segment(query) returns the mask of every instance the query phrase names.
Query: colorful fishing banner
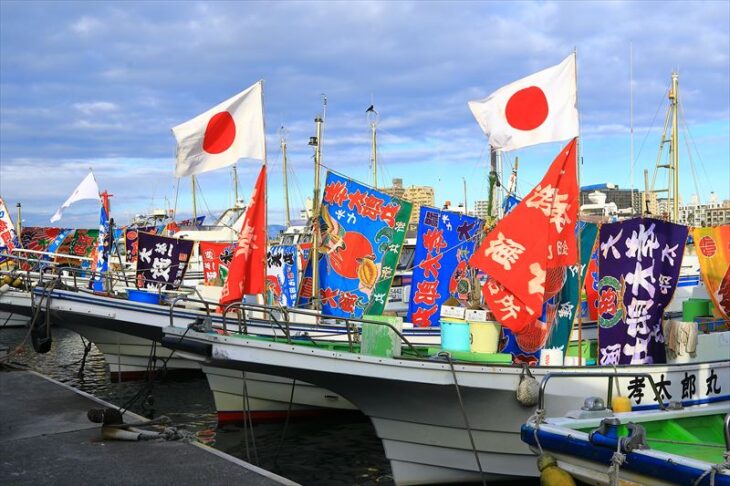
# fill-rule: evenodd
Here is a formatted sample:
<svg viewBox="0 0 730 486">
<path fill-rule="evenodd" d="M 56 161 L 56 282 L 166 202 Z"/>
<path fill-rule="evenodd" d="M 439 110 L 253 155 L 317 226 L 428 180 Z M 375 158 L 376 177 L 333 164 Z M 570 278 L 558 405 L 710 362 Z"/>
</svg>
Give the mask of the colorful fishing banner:
<svg viewBox="0 0 730 486">
<path fill-rule="evenodd" d="M 615 223 L 602 224 L 600 231 L 599 245 L 599 296 L 598 317 L 600 350 L 599 365 L 666 363 L 666 356 L 661 321 L 665 308 L 669 303 L 677 285 L 688 227 L 650 218 L 636 218 Z"/>
<path fill-rule="evenodd" d="M 573 326 L 579 299 L 579 289 L 585 280 L 588 266 L 598 233 L 598 226 L 593 223 L 581 223 L 580 243 L 581 265 L 581 274 L 579 279 L 577 263 L 566 268 L 565 282 L 556 299 L 557 303 L 557 319 L 555 324 L 552 328 L 547 340 L 546 346 L 550 348 L 560 348 L 565 355 Z"/>
<path fill-rule="evenodd" d="M 92 267 L 94 273 L 92 285 L 94 291 L 104 291 L 103 278 L 103 274 L 107 272 L 109 268 L 110 240 L 110 226 L 106 208 L 102 205 L 100 211 L 100 215 L 99 228 L 97 238 L 95 257 Z"/>
<path fill-rule="evenodd" d="M 9 259 L 12 254 L 12 250 L 20 246 L 19 240 L 9 213 L 3 200 L 0 197 L 0 263 L 1 263 Z"/>
<path fill-rule="evenodd" d="M 297 263 L 298 257 L 298 250 L 296 245 L 279 245 L 270 247 L 267 253 L 267 271 L 266 300 L 269 305 L 278 305 L 289 307 L 296 305 L 298 285 L 298 267 Z"/>
<path fill-rule="evenodd" d="M 176 290 L 182 282 L 194 244 L 193 240 L 178 239 L 155 235 L 149 233 L 141 232 L 138 237 L 137 286 L 139 288 Z"/>
<path fill-rule="evenodd" d="M 179 227 L 199 227 L 203 225 L 206 216 L 204 214 L 203 216 L 199 216 L 195 218 L 191 218 L 183 220 L 178 223 Z"/>
<path fill-rule="evenodd" d="M 245 295 L 261 294 L 265 293 L 266 251 L 267 242 L 266 225 L 266 165 L 263 165 L 258 176 L 244 220 L 229 268 L 229 276 L 224 284 L 219 302 L 221 307 L 237 302 L 241 302 Z"/>
<path fill-rule="evenodd" d="M 550 291 L 557 293 L 563 284 L 553 277 L 562 275 L 565 266 L 574 264 L 577 260 L 575 229 L 578 213 L 578 189 L 576 175 L 576 140 L 574 139 L 560 151 L 539 184 L 531 190 L 529 194 L 487 234 L 481 245 L 470 258 L 469 264 L 485 272 L 491 278 L 483 288 L 484 301 L 499 322 L 516 333 L 520 332 L 529 324 L 539 317 L 543 303 Z"/>
<path fill-rule="evenodd" d="M 531 366 L 537 365 L 540 359 L 541 350 L 545 346 L 552 328 L 555 327 L 557 312 L 557 296 L 547 298 L 543 305 L 540 317 L 530 323 L 519 333 L 515 333 L 508 328 L 504 327 L 501 328 L 501 334 L 499 351 L 502 353 L 512 354 L 513 363 L 518 364 L 526 363 Z"/>
<path fill-rule="evenodd" d="M 725 319 L 730 319 L 730 226 L 694 228 L 692 233 L 695 243 L 702 277 L 715 307 Z"/>
<path fill-rule="evenodd" d="M 440 307 L 450 297 L 455 297 L 465 304 L 472 290 L 472 273 L 477 271 L 468 266 L 468 261 L 472 254 L 476 245 L 476 236 L 481 230 L 481 223 L 478 218 L 457 213 L 421 206 L 420 212 L 407 320 L 418 327 L 438 326 L 440 316 Z"/>
<path fill-rule="evenodd" d="M 364 314 L 379 315 L 383 312 L 405 237 L 412 207 L 411 203 L 328 171 L 319 219 L 320 239 L 318 268 L 318 293 L 323 314 L 348 317 L 360 317 Z M 312 294 L 312 264 L 310 260 L 301 285 L 299 300 L 299 305 L 309 304 Z"/>
<path fill-rule="evenodd" d="M 124 229 L 125 239 L 125 246 L 127 262 L 134 263 L 137 261 L 138 251 L 138 239 L 141 232 L 156 234 L 156 226 L 146 226 L 148 227 L 128 228 Z"/>
<path fill-rule="evenodd" d="M 67 235 L 74 231 L 67 229 L 44 227 L 25 227 L 21 229 L 21 244 L 24 249 L 43 252 L 56 252 Z M 46 255 L 26 254 L 23 257 L 34 261 L 41 260 L 45 260 L 50 261 L 50 257 Z M 39 263 L 35 263 L 23 262 L 20 267 L 24 270 L 28 270 L 40 267 Z"/>
<path fill-rule="evenodd" d="M 236 245 L 235 243 L 219 242 L 211 242 L 201 241 L 199 244 L 199 251 L 203 261 L 203 266 L 204 284 L 214 286 L 222 286 L 225 282 L 228 276 L 229 267 Z"/>
<path fill-rule="evenodd" d="M 57 250 L 60 255 L 67 255 L 90 259 L 88 260 L 82 260 L 60 256 L 55 257 L 55 263 L 65 265 L 83 268 L 91 268 L 93 255 L 95 250 L 99 232 L 99 229 L 77 229 L 61 243 Z"/>
</svg>

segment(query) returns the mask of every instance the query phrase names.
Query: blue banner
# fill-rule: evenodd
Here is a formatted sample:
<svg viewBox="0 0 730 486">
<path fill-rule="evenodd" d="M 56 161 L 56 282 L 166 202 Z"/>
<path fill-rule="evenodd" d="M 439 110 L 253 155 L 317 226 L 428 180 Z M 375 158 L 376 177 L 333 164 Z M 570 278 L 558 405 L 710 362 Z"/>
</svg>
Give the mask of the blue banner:
<svg viewBox="0 0 730 486">
<path fill-rule="evenodd" d="M 99 232 L 98 231 L 96 254 L 94 268 L 95 272 L 92 287 L 94 291 L 103 291 L 103 274 L 108 271 L 109 249 L 108 241 L 109 229 L 109 220 L 106 210 L 102 204 L 100 211 Z"/>
<path fill-rule="evenodd" d="M 316 292 L 324 314 L 348 317 L 361 317 L 365 314 L 380 315 L 384 308 L 400 254 L 413 204 L 328 171 L 319 217 L 318 280 Z M 299 305 L 308 305 L 312 295 L 312 263 L 310 259 L 300 290 Z"/>
<path fill-rule="evenodd" d="M 472 288 L 472 270 L 467 263 L 473 252 L 482 223 L 478 218 L 457 213 L 422 206 L 420 210 L 417 239 L 414 257 L 414 265 L 407 320 L 418 327 L 437 326 L 440 318 L 440 307 L 450 297 L 454 297 L 465 303 Z"/>
<path fill-rule="evenodd" d="M 277 245 L 271 247 L 267 253 L 267 274 L 266 291 L 267 303 L 271 305 L 275 304 L 287 307 L 291 307 L 296 304 L 298 285 L 298 253 L 296 245 Z"/>
</svg>

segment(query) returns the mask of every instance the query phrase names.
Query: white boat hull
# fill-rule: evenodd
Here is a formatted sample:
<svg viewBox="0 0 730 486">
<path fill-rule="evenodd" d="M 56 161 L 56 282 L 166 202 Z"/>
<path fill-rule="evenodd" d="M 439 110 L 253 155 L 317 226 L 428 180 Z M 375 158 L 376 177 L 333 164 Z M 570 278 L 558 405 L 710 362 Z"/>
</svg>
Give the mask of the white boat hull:
<svg viewBox="0 0 730 486">
<path fill-rule="evenodd" d="M 515 399 L 515 390 L 519 381 L 520 368 L 511 367 L 453 364 L 463 402 L 461 408 L 449 363 L 423 360 L 387 359 L 363 355 L 304 348 L 299 346 L 191 332 L 187 338 L 211 344 L 211 361 L 214 365 L 283 376 L 316 384 L 343 396 L 370 418 L 382 442 L 397 484 L 455 483 L 480 480 L 481 476 L 464 419 L 464 413 L 468 419 L 481 466 L 487 479 L 537 475 L 535 457 L 527 446 L 520 441 L 520 427 L 535 410 L 518 405 Z M 693 375 L 694 388 L 685 391 L 685 405 L 730 400 L 730 361 L 708 363 L 617 367 L 621 371 L 650 373 L 656 382 L 665 382 L 665 389 L 672 400 L 683 399 L 682 381 Z M 580 407 L 586 396 L 605 396 L 607 383 L 605 378 L 580 378 L 560 381 L 548 386 L 547 415 L 555 416 Z M 650 389 L 646 381 L 641 394 L 632 393 L 636 408 L 651 407 Z M 545 367 L 532 370 L 538 380 L 546 374 L 572 368 Z M 708 394 L 706 383 L 716 376 L 717 392 Z M 631 390 L 629 379 L 618 380 L 625 395 Z M 583 367 L 571 370 L 604 372 L 608 369 Z M 184 331 L 169 328 L 166 333 L 178 336 Z"/>
</svg>

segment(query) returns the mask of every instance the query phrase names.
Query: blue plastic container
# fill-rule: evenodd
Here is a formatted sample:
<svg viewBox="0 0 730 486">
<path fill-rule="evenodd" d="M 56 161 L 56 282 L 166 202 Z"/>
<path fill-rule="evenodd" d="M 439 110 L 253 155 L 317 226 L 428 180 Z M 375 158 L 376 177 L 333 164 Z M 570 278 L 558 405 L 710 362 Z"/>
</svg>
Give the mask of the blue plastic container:
<svg viewBox="0 0 730 486">
<path fill-rule="evenodd" d="M 160 304 L 160 294 L 155 292 L 150 292 L 146 290 L 128 289 L 127 291 L 128 299 L 131 301 L 153 304 Z"/>
<path fill-rule="evenodd" d="M 465 321 L 449 319 L 440 319 L 441 337 L 441 348 L 445 351 L 451 351 L 470 352 L 470 335 L 469 324 Z"/>
</svg>

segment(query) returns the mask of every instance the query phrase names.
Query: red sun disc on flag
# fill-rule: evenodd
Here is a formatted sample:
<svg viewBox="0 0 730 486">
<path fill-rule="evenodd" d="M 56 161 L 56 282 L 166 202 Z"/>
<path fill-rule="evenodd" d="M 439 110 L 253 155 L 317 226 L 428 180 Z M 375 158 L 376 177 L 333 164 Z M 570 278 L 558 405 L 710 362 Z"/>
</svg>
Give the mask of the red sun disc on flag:
<svg viewBox="0 0 730 486">
<path fill-rule="evenodd" d="M 206 128 L 203 141 L 203 150 L 208 153 L 213 154 L 218 154 L 223 152 L 228 149 L 232 145 L 236 135 L 236 127 L 233 118 L 229 112 L 224 111 L 218 113 L 211 117 Z"/>
<path fill-rule="evenodd" d="M 511 96 L 506 105 L 505 110 L 505 114 L 507 121 L 513 128 L 526 131 L 536 129 L 546 120 L 549 110 L 547 99 L 543 90 L 535 86 L 531 86 L 518 91 Z"/>
<path fill-rule="evenodd" d="M 712 257 L 715 253 L 717 249 L 716 245 L 713 239 L 708 236 L 706 236 L 700 239 L 699 246 L 700 250 L 705 257 Z"/>
</svg>

